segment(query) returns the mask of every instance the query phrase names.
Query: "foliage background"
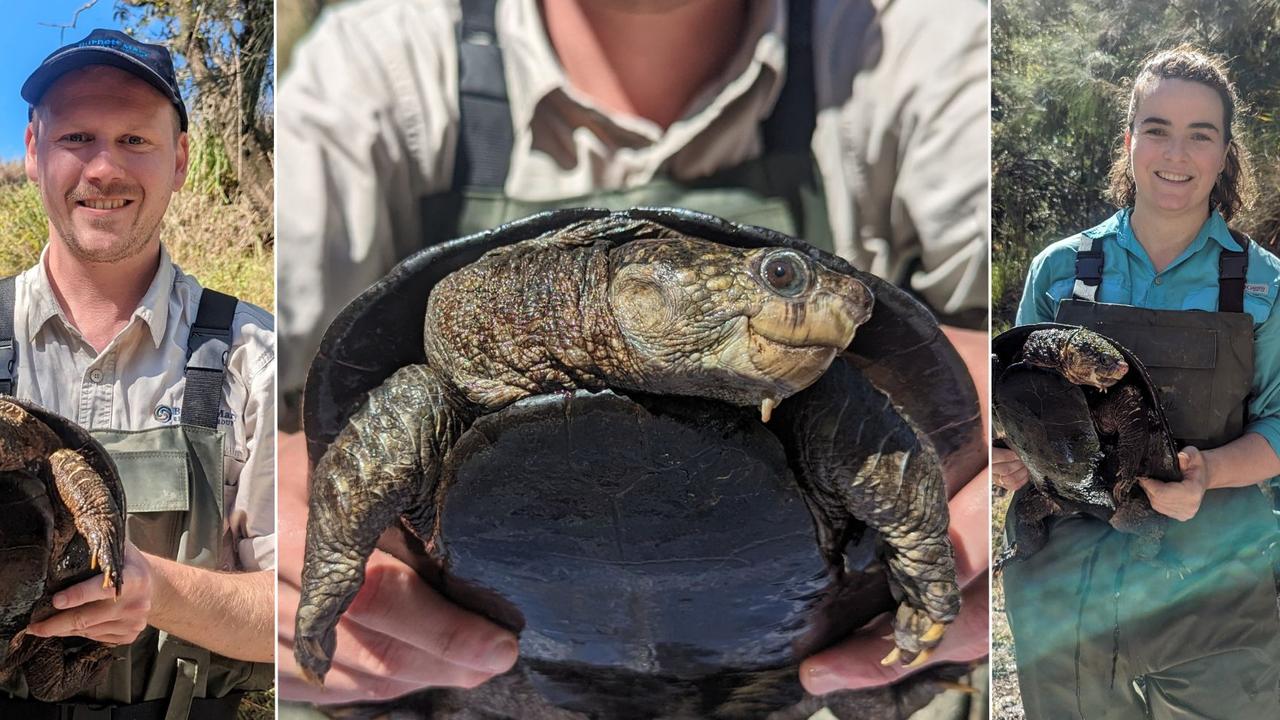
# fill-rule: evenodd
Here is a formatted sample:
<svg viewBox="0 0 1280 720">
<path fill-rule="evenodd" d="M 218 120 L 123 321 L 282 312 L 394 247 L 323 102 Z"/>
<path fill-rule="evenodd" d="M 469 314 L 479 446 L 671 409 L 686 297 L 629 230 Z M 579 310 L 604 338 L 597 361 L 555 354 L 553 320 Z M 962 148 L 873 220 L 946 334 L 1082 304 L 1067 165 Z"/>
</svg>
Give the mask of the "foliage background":
<svg viewBox="0 0 1280 720">
<path fill-rule="evenodd" d="M 1048 244 L 1096 224 L 1116 210 L 1103 198 L 1113 153 L 1122 133 L 1128 86 L 1142 59 L 1153 51 L 1187 42 L 1224 58 L 1244 104 L 1241 139 L 1251 152 L 1260 195 L 1257 203 L 1232 223 L 1272 250 L 1280 249 L 1280 26 L 1280 0 L 1237 0 L 1228 3 L 1205 0 L 995 0 L 992 5 L 992 227 L 992 328 L 997 333 L 1012 325 L 1030 259 Z M 993 718 L 1008 720 L 1023 718 L 1003 598 L 998 577 L 993 586 L 992 651 Z M 993 501 L 993 544 L 999 553 L 1007 498 L 998 491 Z"/>
<path fill-rule="evenodd" d="M 1113 152 L 1121 136 L 1129 82 L 1145 55 L 1187 41 L 1224 58 L 1244 104 L 1242 141 L 1252 153 L 1260 200 L 1232 224 L 1275 251 L 1280 243 L 1280 72 L 1280 0 L 1238 0 L 1226 3 L 1206 0 L 997 0 L 992 7 L 993 329 L 997 332 L 1012 324 L 1029 260 L 1047 244 L 1097 224 L 1115 210 L 1103 197 Z"/>
</svg>

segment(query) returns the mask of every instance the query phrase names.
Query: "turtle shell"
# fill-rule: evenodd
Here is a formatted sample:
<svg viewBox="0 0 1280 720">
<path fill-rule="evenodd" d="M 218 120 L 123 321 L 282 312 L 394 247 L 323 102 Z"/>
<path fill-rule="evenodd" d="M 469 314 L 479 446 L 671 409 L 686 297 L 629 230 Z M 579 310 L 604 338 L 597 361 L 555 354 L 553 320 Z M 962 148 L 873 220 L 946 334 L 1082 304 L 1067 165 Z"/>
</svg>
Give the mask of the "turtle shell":
<svg viewBox="0 0 1280 720">
<path fill-rule="evenodd" d="M 1038 419 L 1042 423 L 1047 420 L 1065 430 L 1061 433 L 1044 433 L 1042 428 L 1030 428 L 1023 424 L 1003 419 L 1004 431 L 1011 435 L 1025 435 L 1023 442 L 1014 441 L 1027 452 L 1032 448 L 1043 448 L 1042 462 L 1074 477 L 1081 471 L 1087 460 L 1077 454 L 1089 447 L 1088 436 L 1092 431 L 1092 422 L 1087 415 L 1083 392 L 1053 372 L 1010 369 L 1017 361 L 1028 336 L 1035 331 L 1045 329 L 1072 329 L 1078 326 L 1053 323 L 1039 323 L 1015 327 L 997 336 L 992 342 L 993 362 L 1001 369 L 993 379 L 993 400 L 998 423 L 1003 416 L 1001 398 L 1025 400 L 1033 394 L 1042 392 L 1055 400 L 1046 404 L 1046 414 Z M 1117 383 L 1137 387 L 1158 431 L 1156 440 L 1150 444 L 1148 456 L 1140 462 L 1139 474 L 1166 481 L 1181 481 L 1176 446 L 1154 384 L 1141 360 L 1124 346 L 1110 338 L 1105 338 L 1121 352 L 1131 370 Z M 1096 451 L 1097 440 L 1094 434 L 1092 444 Z M 1082 425 L 1087 421 L 1089 426 L 1087 430 Z"/>
<path fill-rule="evenodd" d="M 529 398 L 478 420 L 448 453 L 441 516 L 441 545 L 431 557 L 406 532 L 390 531 L 379 545 L 409 563 L 449 598 L 520 632 L 520 671 L 551 705 L 611 717 L 633 717 L 635 697 L 646 697 L 645 718 L 661 708 L 691 708 L 705 716 L 728 704 L 752 717 L 802 697 L 793 665 L 895 605 L 877 556 L 875 533 L 825 526 L 796 480 L 784 430 L 761 423 L 757 412 L 707 400 L 583 391 Z M 615 213 L 620 219 L 646 219 L 691 236 L 744 248 L 786 246 L 864 282 L 875 296 L 874 313 L 836 363 L 841 371 L 834 394 L 863 398 L 885 422 L 906 420 L 937 451 L 948 486 L 957 489 L 987 463 L 975 390 L 964 365 L 926 308 L 898 288 L 786 235 L 685 210 L 642 208 Z M 602 209 L 575 209 L 548 212 L 417 252 L 347 306 L 330 327 L 309 372 L 304 398 L 304 424 L 312 466 L 372 390 L 401 366 L 424 362 L 422 319 L 430 290 L 440 279 L 494 249 L 611 213 Z M 781 404 L 793 417 L 833 400 L 829 384 L 824 391 L 810 388 Z"/>
</svg>

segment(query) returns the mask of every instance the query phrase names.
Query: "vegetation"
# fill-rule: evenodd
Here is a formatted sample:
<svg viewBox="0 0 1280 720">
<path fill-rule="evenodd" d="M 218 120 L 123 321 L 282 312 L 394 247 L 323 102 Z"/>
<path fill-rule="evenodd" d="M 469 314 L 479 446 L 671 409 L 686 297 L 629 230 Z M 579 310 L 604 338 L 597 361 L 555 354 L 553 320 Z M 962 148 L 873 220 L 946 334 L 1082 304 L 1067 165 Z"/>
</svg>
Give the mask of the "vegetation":
<svg viewBox="0 0 1280 720">
<path fill-rule="evenodd" d="M 1048 243 L 1094 225 L 1115 210 L 1103 198 L 1109 168 L 1122 130 L 1129 82 L 1144 57 L 1156 50 L 1188 42 L 1225 59 L 1244 103 L 1242 140 L 1252 153 L 1260 192 L 1259 201 L 1232 223 L 1272 249 L 1280 246 L 1280 124 L 1275 121 L 1280 102 L 1280 0 L 1249 0 L 1221 3 L 1204 0 L 1078 0 L 997 0 L 992 5 L 993 325 L 996 332 L 1012 323 L 1029 260 Z"/>
</svg>

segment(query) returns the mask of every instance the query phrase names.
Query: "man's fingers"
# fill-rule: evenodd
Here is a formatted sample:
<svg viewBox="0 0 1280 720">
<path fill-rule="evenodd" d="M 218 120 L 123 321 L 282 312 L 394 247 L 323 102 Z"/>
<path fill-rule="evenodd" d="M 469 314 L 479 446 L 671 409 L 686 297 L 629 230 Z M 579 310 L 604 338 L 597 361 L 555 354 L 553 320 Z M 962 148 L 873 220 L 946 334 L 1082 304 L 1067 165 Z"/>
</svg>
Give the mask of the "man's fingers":
<svg viewBox="0 0 1280 720">
<path fill-rule="evenodd" d="M 963 588 L 987 570 L 989 563 L 989 508 L 988 471 L 984 470 L 958 492 L 948 503 L 950 517 L 949 534 L 956 552 L 957 581 Z"/>
<path fill-rule="evenodd" d="M 843 643 L 808 658 L 800 665 L 800 680 L 810 694 L 820 695 L 841 689 L 852 689 L 883 686 L 938 662 L 973 662 L 987 655 L 988 588 L 985 581 L 972 583 L 964 590 L 962 612 L 948 628 L 945 636 L 926 664 L 918 668 L 907 669 L 898 664 L 883 667 L 878 661 L 893 649 L 893 642 L 882 638 L 891 631 L 887 617 L 863 629 Z"/>
<path fill-rule="evenodd" d="M 115 598 L 115 588 L 110 586 L 103 587 L 103 577 L 100 573 L 54 594 L 52 601 L 54 608 L 64 610 L 77 607 L 109 598 Z"/>
<path fill-rule="evenodd" d="M 491 673 L 505 672 L 514 664 L 519 649 L 514 635 L 475 614 L 462 610 L 431 589 L 412 569 L 388 556 L 370 559 L 364 585 L 346 614 L 349 620 L 371 630 L 396 637 L 401 641 L 456 664 Z M 413 619 L 406 620 L 405 608 L 412 608 Z"/>
<path fill-rule="evenodd" d="M 289 643 L 283 642 L 278 645 L 280 652 L 278 660 L 280 679 L 280 696 L 285 699 L 325 704 L 386 700 L 424 689 L 425 684 L 420 682 L 408 682 L 395 678 L 369 674 L 341 664 L 335 663 L 326 676 L 324 684 L 321 688 L 304 681 L 293 656 L 293 646 Z M 459 673 L 457 687 L 472 687 L 490 676 L 477 673 L 469 677 Z"/>
<path fill-rule="evenodd" d="M 110 600 L 91 603 L 60 612 L 28 627 L 28 632 L 40 636 L 79 636 L 100 640 L 107 636 L 127 636 L 130 642 L 146 625 L 128 613 L 123 613 L 120 605 Z"/>
</svg>

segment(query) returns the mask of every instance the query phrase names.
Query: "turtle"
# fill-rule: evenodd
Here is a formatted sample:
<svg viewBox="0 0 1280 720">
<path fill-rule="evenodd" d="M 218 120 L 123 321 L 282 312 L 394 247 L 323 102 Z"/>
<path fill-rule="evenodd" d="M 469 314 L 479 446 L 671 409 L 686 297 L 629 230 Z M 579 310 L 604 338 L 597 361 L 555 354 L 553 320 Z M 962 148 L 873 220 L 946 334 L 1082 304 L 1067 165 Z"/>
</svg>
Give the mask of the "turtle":
<svg viewBox="0 0 1280 720">
<path fill-rule="evenodd" d="M 885 662 L 923 663 L 959 609 L 943 479 L 965 482 L 985 464 L 975 392 L 963 365 L 926 309 L 901 291 L 791 237 L 685 210 L 644 208 L 618 212 L 594 209 L 552 211 L 420 251 L 346 307 L 330 327 L 309 373 L 304 398 L 304 422 L 312 471 L 311 508 L 294 650 L 303 672 L 321 682 L 334 648 L 334 626 L 360 586 L 363 561 L 376 543 L 412 565 L 448 597 L 520 633 L 521 659 L 516 668 L 556 707 L 613 717 L 634 717 L 637 694 L 648 702 L 643 715 L 693 702 L 704 715 L 764 712 L 801 698 L 794 664 L 883 612 L 893 612 L 896 649 Z M 701 332 L 712 334 L 736 374 L 725 374 Z M 388 447 L 405 458 L 388 463 Z M 378 478 L 390 465 L 398 479 Z M 937 394 L 956 399 L 938 407 Z"/>
<path fill-rule="evenodd" d="M 1013 541 L 1000 556 L 996 567 L 1031 556 L 1047 542 L 1045 522 L 1049 516 L 1083 513 L 1111 524 L 1117 530 L 1134 535 L 1131 555 L 1156 564 L 1166 523 L 1137 484 L 1139 475 L 1169 482 L 1181 481 L 1176 448 L 1153 384 L 1140 361 L 1119 343 L 1099 333 L 1081 327 L 1045 323 L 1015 327 L 993 340 L 993 419 L 996 436 L 1005 440 L 1027 467 L 1032 482 L 1015 493 Z"/>
<path fill-rule="evenodd" d="M 118 597 L 123 587 L 122 574 L 125 532 L 125 495 L 117 469 L 103 447 L 80 426 L 33 403 L 0 396 L 0 507 L 4 508 L 0 529 L 0 664 L 0 683 L 9 686 L 22 678 L 32 698 L 53 703 L 71 697 L 94 685 L 106 671 L 112 657 L 110 645 L 80 637 L 35 637 L 24 632 L 27 625 L 53 615 L 52 596 L 56 592 L 101 572 L 104 587 L 113 586 Z"/>
</svg>

